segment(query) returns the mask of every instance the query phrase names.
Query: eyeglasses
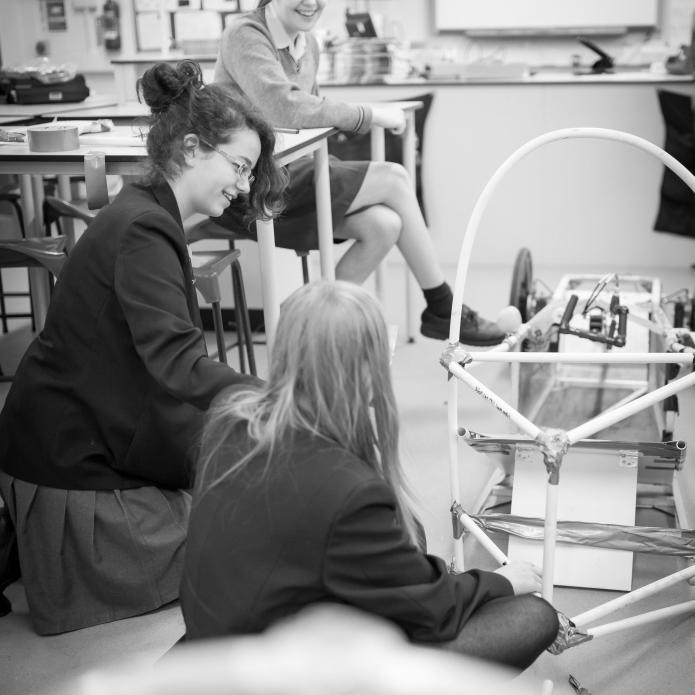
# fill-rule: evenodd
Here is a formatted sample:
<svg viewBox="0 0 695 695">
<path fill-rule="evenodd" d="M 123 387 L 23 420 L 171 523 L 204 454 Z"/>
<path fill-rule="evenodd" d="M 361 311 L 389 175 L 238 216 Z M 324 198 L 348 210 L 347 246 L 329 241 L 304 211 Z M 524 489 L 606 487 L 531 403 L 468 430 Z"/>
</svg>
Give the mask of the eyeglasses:
<svg viewBox="0 0 695 695">
<path fill-rule="evenodd" d="M 251 185 L 255 179 L 255 176 L 251 174 L 252 170 L 248 164 L 235 160 L 232 156 L 201 138 L 200 141 L 201 142 L 212 150 L 219 154 L 231 164 L 235 169 L 239 177 L 246 179 L 249 185 Z"/>
</svg>

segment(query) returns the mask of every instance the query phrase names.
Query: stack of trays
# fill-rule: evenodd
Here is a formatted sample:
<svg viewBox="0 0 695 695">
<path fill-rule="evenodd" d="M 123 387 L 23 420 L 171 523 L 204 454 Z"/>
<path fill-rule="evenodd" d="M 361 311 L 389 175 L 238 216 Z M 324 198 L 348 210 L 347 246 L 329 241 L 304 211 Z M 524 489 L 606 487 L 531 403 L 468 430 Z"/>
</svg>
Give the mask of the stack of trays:
<svg viewBox="0 0 695 695">
<path fill-rule="evenodd" d="M 406 54 L 395 40 L 376 38 L 352 38 L 332 48 L 325 53 L 326 63 L 323 76 L 325 81 L 333 81 L 341 83 L 372 83 L 387 82 L 407 78 L 411 72 L 411 66 Z"/>
</svg>

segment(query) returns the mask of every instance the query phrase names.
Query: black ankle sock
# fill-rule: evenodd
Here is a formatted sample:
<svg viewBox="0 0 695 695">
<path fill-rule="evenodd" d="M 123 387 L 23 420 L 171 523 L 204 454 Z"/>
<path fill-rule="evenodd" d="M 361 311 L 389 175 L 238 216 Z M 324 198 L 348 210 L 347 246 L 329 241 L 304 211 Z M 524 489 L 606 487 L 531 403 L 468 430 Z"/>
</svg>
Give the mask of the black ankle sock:
<svg viewBox="0 0 695 695">
<path fill-rule="evenodd" d="M 437 287 L 422 290 L 427 304 L 427 309 L 437 316 L 444 318 L 450 317 L 452 308 L 453 298 L 453 294 L 449 285 L 445 281 Z"/>
</svg>

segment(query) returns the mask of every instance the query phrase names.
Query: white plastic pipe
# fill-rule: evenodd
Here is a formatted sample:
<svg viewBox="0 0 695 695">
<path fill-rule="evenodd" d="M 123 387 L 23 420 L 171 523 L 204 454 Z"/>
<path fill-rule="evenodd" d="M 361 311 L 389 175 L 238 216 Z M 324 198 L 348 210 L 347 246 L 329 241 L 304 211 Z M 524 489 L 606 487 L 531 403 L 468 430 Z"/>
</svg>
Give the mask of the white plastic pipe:
<svg viewBox="0 0 695 695">
<path fill-rule="evenodd" d="M 695 371 L 684 376 L 615 409 L 604 412 L 587 422 L 568 431 L 567 434 L 570 444 L 574 444 L 628 417 L 664 400 L 669 396 L 695 385 Z"/>
<path fill-rule="evenodd" d="M 618 353 L 606 352 L 602 353 L 566 352 L 516 352 L 508 353 L 492 351 L 472 352 L 468 353 L 474 362 L 544 363 L 609 364 L 676 364 L 693 365 L 693 355 L 685 353 Z"/>
<path fill-rule="evenodd" d="M 669 617 L 695 611 L 695 600 L 692 600 L 671 606 L 659 609 L 621 620 L 588 629 L 586 632 L 593 637 L 598 637 L 613 633 L 622 630 L 645 624 Z"/>
<path fill-rule="evenodd" d="M 556 541 L 557 535 L 558 500 L 559 490 L 559 485 L 546 483 L 546 500 L 544 530 L 544 539 L 542 589 L 542 597 L 552 603 L 553 595 Z"/>
<path fill-rule="evenodd" d="M 593 622 L 622 608 L 644 599 L 680 582 L 695 576 L 695 564 L 635 590 L 576 616 L 571 619 L 576 626 L 581 627 Z"/>
<path fill-rule="evenodd" d="M 540 434 L 541 430 L 528 419 L 470 373 L 457 363 L 453 362 L 449 366 L 450 373 L 465 383 L 476 393 L 492 403 L 496 409 L 508 418 L 521 430 L 529 436 L 534 439 Z"/>
<path fill-rule="evenodd" d="M 451 501 L 452 507 L 458 500 L 460 494 L 459 457 L 458 416 L 457 407 L 449 408 L 447 412 L 448 416 L 448 435 L 449 467 L 449 480 Z M 461 572 L 465 571 L 463 549 L 463 538 L 454 540 L 452 561 L 455 570 Z M 449 403 L 458 403 L 458 379 L 450 378 L 447 386 Z"/>
<path fill-rule="evenodd" d="M 487 535 L 465 511 L 461 511 L 458 517 L 460 521 L 465 528 L 496 561 L 501 565 L 507 564 L 509 560 L 503 552 Z"/>
</svg>

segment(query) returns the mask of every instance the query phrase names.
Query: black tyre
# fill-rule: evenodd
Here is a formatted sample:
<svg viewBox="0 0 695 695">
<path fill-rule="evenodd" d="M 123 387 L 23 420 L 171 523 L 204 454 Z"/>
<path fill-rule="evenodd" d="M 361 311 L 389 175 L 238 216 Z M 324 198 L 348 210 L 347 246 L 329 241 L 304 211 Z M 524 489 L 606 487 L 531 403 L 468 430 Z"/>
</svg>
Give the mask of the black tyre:
<svg viewBox="0 0 695 695">
<path fill-rule="evenodd" d="M 527 322 L 530 317 L 529 299 L 533 286 L 533 272 L 531 252 L 526 248 L 521 248 L 517 255 L 514 266 L 511 287 L 509 304 L 516 307 L 519 311 L 523 322 Z"/>
</svg>

